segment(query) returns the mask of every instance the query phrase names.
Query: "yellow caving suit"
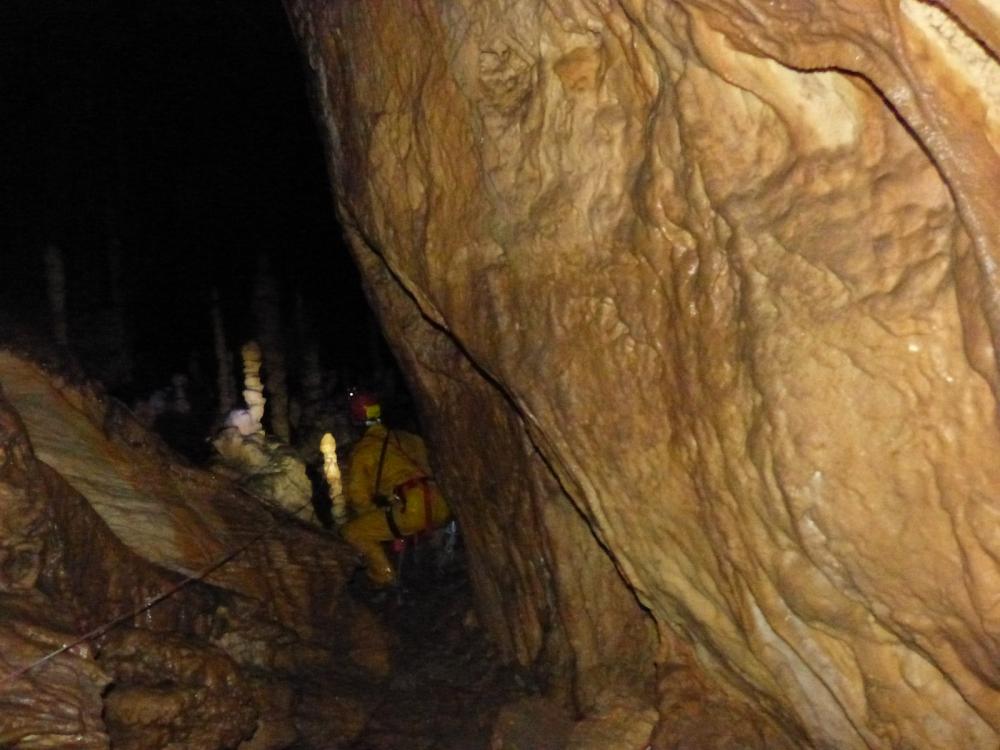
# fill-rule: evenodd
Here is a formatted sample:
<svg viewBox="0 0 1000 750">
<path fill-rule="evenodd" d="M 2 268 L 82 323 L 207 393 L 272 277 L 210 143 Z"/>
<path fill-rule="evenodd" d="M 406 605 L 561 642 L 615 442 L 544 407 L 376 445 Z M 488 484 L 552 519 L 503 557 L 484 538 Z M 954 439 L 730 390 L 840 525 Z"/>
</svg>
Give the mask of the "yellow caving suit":
<svg viewBox="0 0 1000 750">
<path fill-rule="evenodd" d="M 388 513 L 402 536 L 408 536 L 428 528 L 427 502 L 430 503 L 430 524 L 432 528 L 444 524 L 450 517 L 450 510 L 431 477 L 425 444 L 419 436 L 399 430 L 388 431 L 381 423 L 369 428 L 350 453 L 344 491 L 356 517 L 342 528 L 343 537 L 364 557 L 369 579 L 378 586 L 390 585 L 395 580 L 395 572 L 382 545 L 396 537 L 387 518 Z M 393 504 L 387 509 L 377 507 L 374 501 L 376 494 L 388 497 Z M 379 486 L 375 486 L 383 443 L 385 450 Z"/>
</svg>

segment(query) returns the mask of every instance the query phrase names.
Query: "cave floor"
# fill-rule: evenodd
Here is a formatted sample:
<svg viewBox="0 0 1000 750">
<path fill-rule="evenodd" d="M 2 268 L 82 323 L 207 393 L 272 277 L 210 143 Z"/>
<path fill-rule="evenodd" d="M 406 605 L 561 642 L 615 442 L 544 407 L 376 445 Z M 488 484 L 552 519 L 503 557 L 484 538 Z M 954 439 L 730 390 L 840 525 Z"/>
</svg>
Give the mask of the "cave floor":
<svg viewBox="0 0 1000 750">
<path fill-rule="evenodd" d="M 501 707 L 533 692 L 523 675 L 504 665 L 475 622 L 470 588 L 463 574 L 457 573 L 447 581 L 410 586 L 402 597 L 390 596 L 375 606 L 387 626 L 398 638 L 394 670 L 385 685 L 377 707 L 357 738 L 346 747 L 350 750 L 472 750 L 489 748 L 492 729 Z"/>
</svg>

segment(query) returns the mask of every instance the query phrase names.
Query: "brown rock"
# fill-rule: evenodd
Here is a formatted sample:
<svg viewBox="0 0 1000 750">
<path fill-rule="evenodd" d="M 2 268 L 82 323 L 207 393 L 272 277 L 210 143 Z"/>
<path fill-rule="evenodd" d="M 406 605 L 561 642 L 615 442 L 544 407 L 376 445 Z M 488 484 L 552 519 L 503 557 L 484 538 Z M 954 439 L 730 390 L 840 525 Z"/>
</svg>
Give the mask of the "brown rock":
<svg viewBox="0 0 1000 750">
<path fill-rule="evenodd" d="M 37 500 L 47 494 L 42 468 L 36 460 L 20 419 L 0 396 L 0 593 L 0 746 L 33 749 L 65 747 L 69 743 L 88 750 L 109 747 L 102 714 L 101 694 L 110 677 L 93 662 L 93 652 L 86 643 L 47 659 L 47 657 L 75 639 L 73 616 L 35 588 L 43 571 L 51 521 L 51 507 Z"/>
<path fill-rule="evenodd" d="M 0 745 L 33 748 L 80 746 L 127 748 L 279 748 L 298 741 L 301 706 L 291 691 L 307 673 L 315 690 L 326 689 L 319 679 L 333 668 L 351 673 L 358 687 L 344 695 L 362 719 L 378 699 L 371 686 L 388 671 L 388 642 L 377 621 L 363 619 L 343 589 L 354 556 L 344 546 L 294 521 L 266 513 L 258 502 L 216 477 L 181 466 L 133 426 L 126 441 L 104 432 L 107 423 L 97 393 L 61 382 L 26 359 L 0 351 L 0 598 Z M 324 741 L 336 744 L 348 736 L 328 725 Z M 364 620 L 364 633 L 348 626 Z"/>
<path fill-rule="evenodd" d="M 573 725 L 572 720 L 561 707 L 543 699 L 537 698 L 527 698 L 502 708 L 496 721 L 490 743 L 489 750 L 561 750 L 568 747 L 566 743 Z"/>
<path fill-rule="evenodd" d="M 175 636 L 143 630 L 117 630 L 103 643 L 100 664 L 117 677 L 105 701 L 107 722 L 114 747 L 123 749 L 170 748 L 197 750 L 233 747 L 252 736 L 258 725 L 259 713 L 251 700 L 252 692 L 235 662 L 218 649 Z"/>
<path fill-rule="evenodd" d="M 43 480 L 20 419 L 4 402 L 0 400 L 0 592 L 24 591 L 33 588 L 41 571 L 45 528 L 49 520 L 49 508 L 34 499 L 44 491 Z"/>
<path fill-rule="evenodd" d="M 644 692 L 653 656 L 648 623 L 655 623 L 664 664 L 692 653 L 687 672 L 705 711 L 764 727 L 757 739 L 735 730 L 750 747 L 771 735 L 803 747 L 995 748 L 1000 738 L 998 464 L 997 402 L 1000 317 L 1000 81 L 996 8 L 985 1 L 929 2 L 683 0 L 679 2 L 479 0 L 362 3 L 286 0 L 314 74 L 340 210 L 369 292 L 423 402 L 442 483 L 464 527 L 483 620 L 509 657 L 547 670 L 551 688 L 588 710 L 604 690 Z"/>
<path fill-rule="evenodd" d="M 277 750 L 291 746 L 299 737 L 294 720 L 295 712 L 295 697 L 292 687 L 284 682 L 276 680 L 266 680 L 256 676 L 250 679 L 249 689 L 253 691 L 253 703 L 260 711 L 257 724 L 251 739 L 239 745 L 239 750 Z"/>
<path fill-rule="evenodd" d="M 111 678 L 94 663 L 92 648 L 82 645 L 46 659 L 51 654 L 75 639 L 71 624 L 61 620 L 59 610 L 50 599 L 36 592 L 27 592 L 14 595 L 0 594 L 0 746 L 28 750 L 71 747 L 87 750 L 105 750 L 110 746 L 103 714 L 102 692 Z"/>
</svg>

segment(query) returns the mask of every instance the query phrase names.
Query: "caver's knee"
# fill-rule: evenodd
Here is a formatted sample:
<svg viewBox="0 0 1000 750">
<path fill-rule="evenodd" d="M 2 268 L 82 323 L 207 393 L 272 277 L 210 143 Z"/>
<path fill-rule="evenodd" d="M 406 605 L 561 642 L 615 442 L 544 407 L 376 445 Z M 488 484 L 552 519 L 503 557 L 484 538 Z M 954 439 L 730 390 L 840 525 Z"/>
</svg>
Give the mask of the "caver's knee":
<svg viewBox="0 0 1000 750">
<path fill-rule="evenodd" d="M 448 505 L 442 495 L 439 493 L 433 498 L 433 518 L 436 525 L 442 525 L 451 519 L 452 514 Z"/>
<path fill-rule="evenodd" d="M 345 525 L 342 529 L 343 538 L 349 543 L 356 547 L 368 544 L 391 540 L 393 536 L 389 528 L 386 518 L 386 514 L 382 511 L 372 511 L 362 515 Z"/>
<path fill-rule="evenodd" d="M 356 520 L 347 523 L 341 528 L 341 533 L 344 540 L 353 546 L 357 546 L 365 538 L 360 524 Z"/>
<path fill-rule="evenodd" d="M 381 560 L 371 559 L 366 562 L 366 573 L 367 577 L 371 583 L 378 587 L 390 586 L 395 583 L 396 579 L 395 571 L 392 565 L 385 559 Z"/>
</svg>

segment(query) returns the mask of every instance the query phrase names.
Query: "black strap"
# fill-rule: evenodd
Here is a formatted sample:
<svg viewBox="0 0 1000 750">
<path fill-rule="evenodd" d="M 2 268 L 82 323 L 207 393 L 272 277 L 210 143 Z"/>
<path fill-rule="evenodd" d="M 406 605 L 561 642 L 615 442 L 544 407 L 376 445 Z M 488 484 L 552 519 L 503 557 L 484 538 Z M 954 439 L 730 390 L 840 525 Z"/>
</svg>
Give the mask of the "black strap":
<svg viewBox="0 0 1000 750">
<path fill-rule="evenodd" d="M 382 444 L 376 475 L 374 491 L 374 496 L 378 496 L 387 448 L 391 432 L 387 428 L 385 437 Z M 389 507 L 384 509 L 386 520 L 390 531 L 396 539 L 403 539 L 404 537 L 399 528 L 393 516 L 393 508 Z"/>
<path fill-rule="evenodd" d="M 404 536 L 401 532 L 393 516 L 393 508 L 392 507 L 385 509 L 386 520 L 390 531 L 393 535 L 395 539 L 404 539 Z"/>
<path fill-rule="evenodd" d="M 385 437 L 382 444 L 381 449 L 374 486 L 373 497 L 378 496 L 387 448 L 391 431 L 387 429 Z"/>
</svg>

